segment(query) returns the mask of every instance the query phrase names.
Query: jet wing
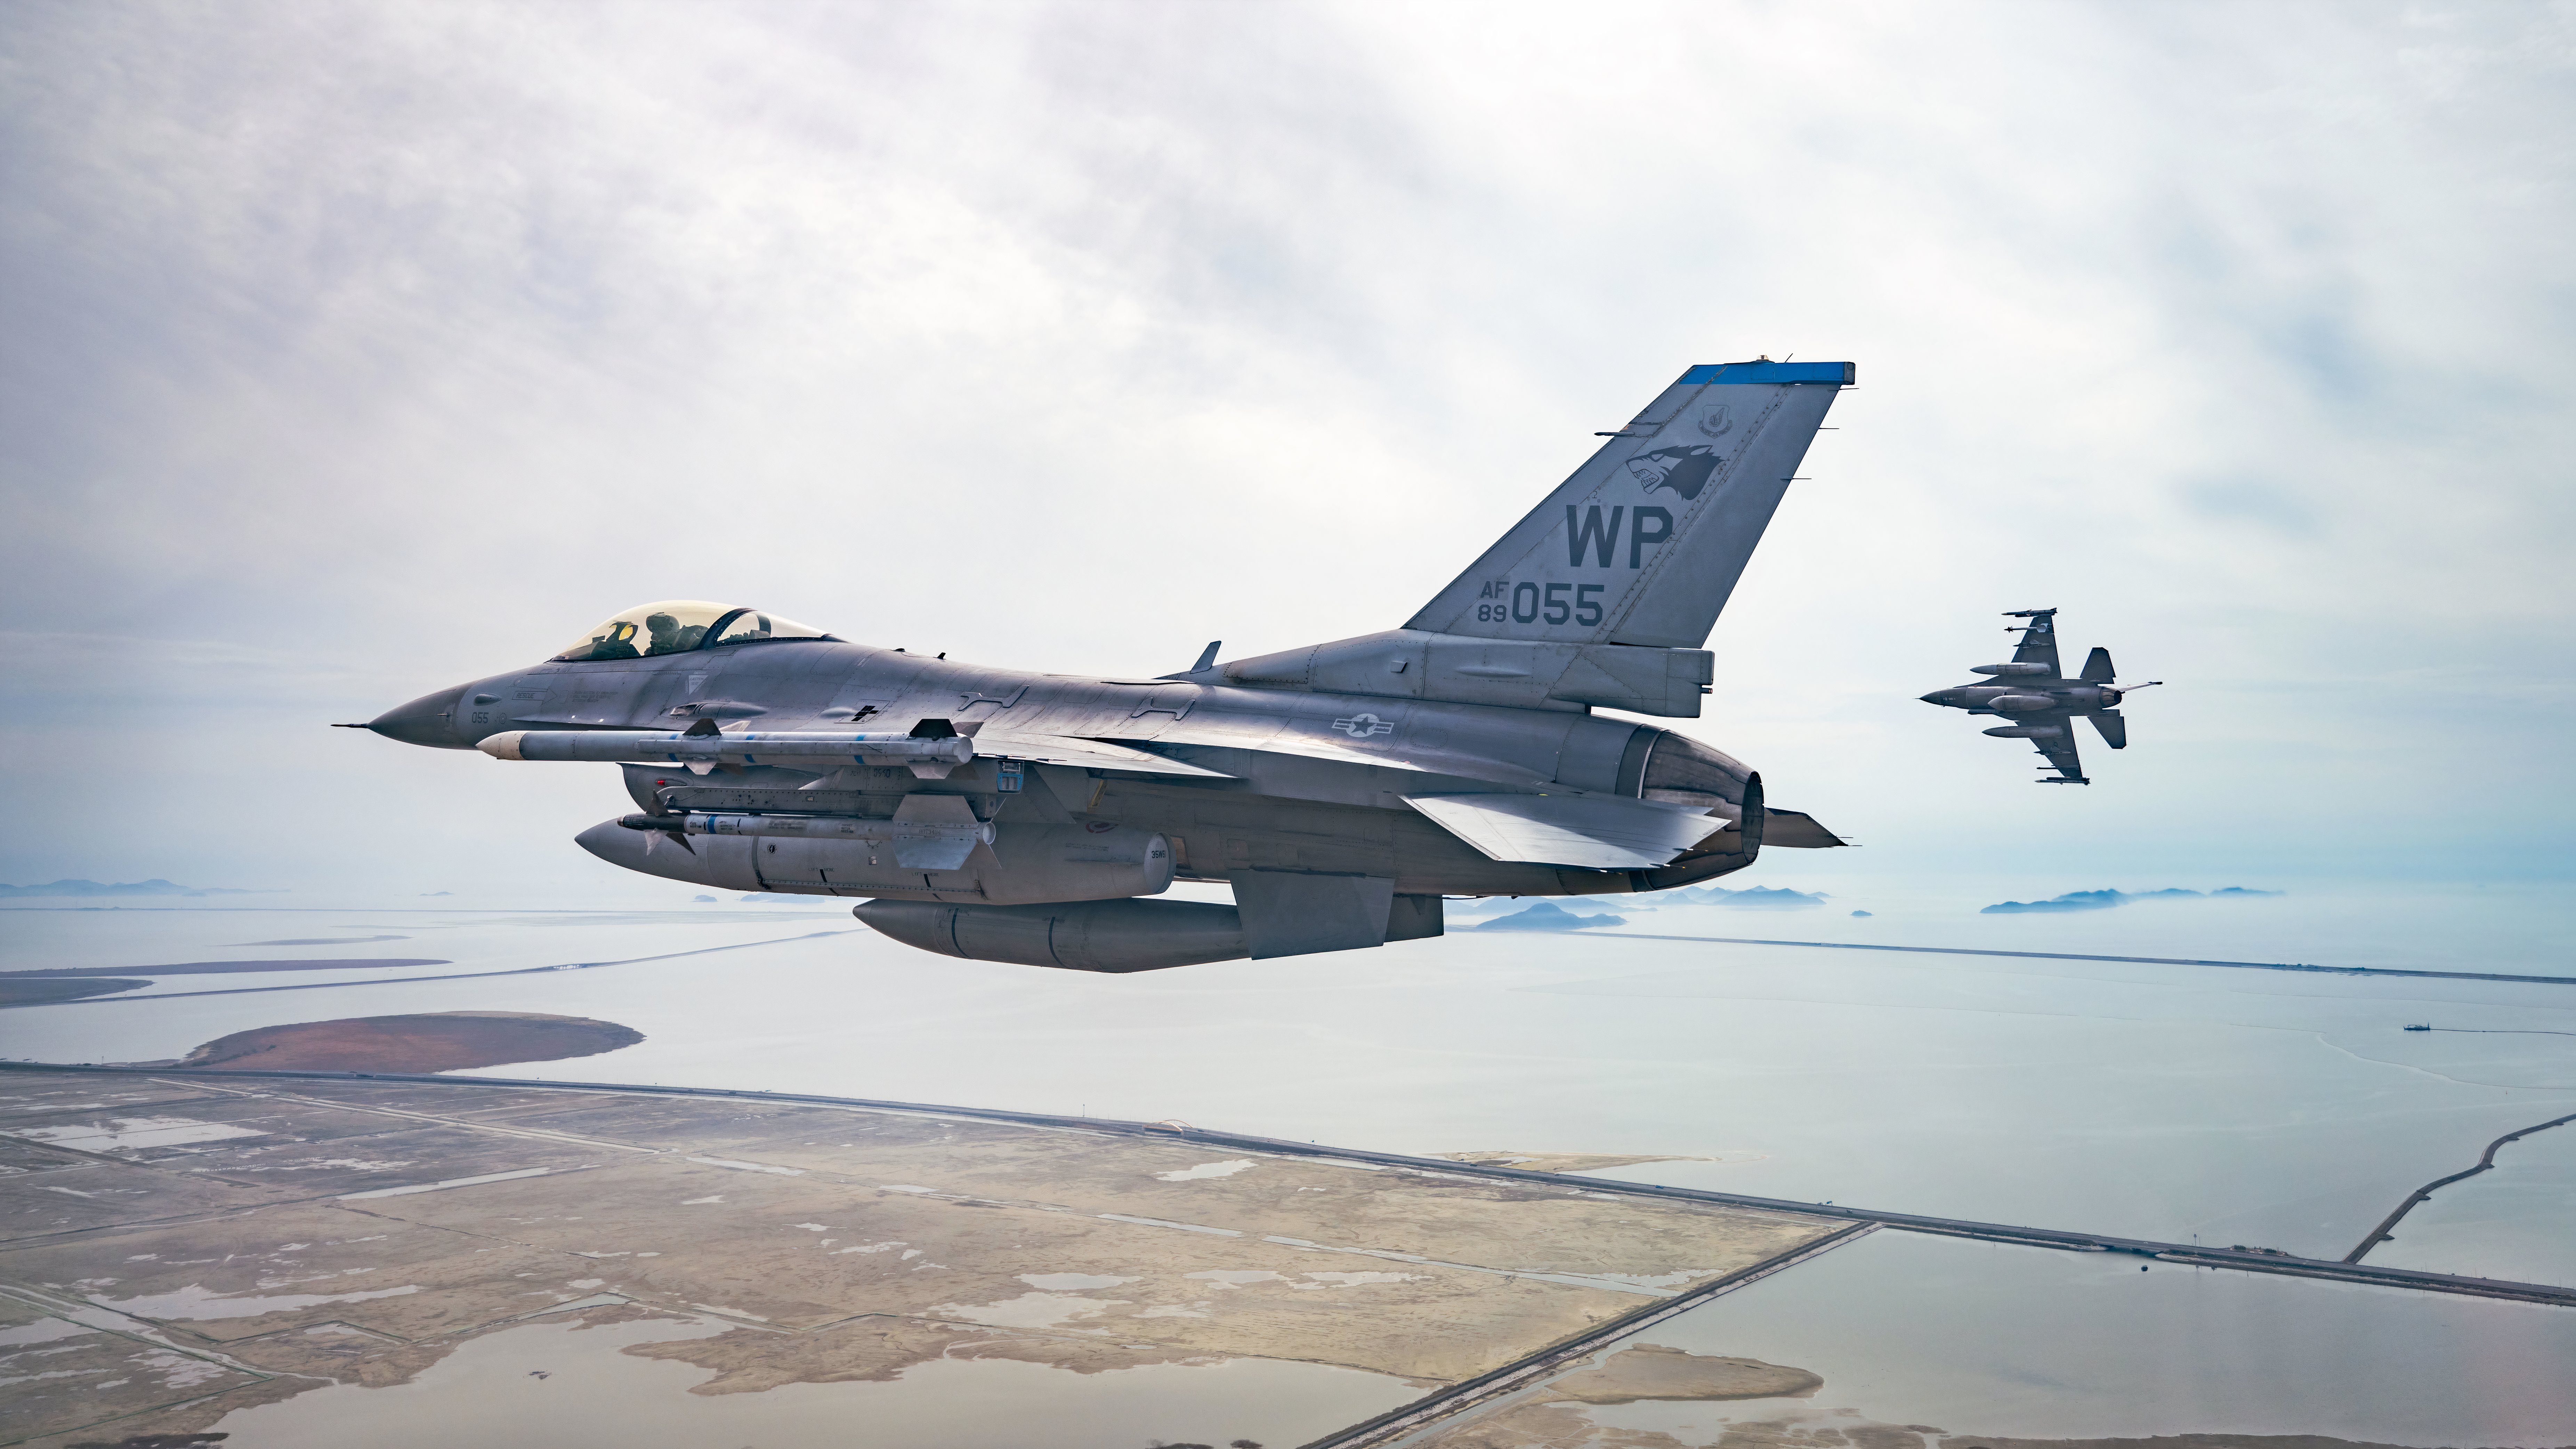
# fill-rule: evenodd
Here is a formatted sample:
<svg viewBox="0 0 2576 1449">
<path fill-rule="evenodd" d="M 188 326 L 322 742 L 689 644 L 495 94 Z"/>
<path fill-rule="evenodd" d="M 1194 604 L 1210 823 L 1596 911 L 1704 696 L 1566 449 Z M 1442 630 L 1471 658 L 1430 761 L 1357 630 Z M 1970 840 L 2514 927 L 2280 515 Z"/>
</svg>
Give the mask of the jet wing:
<svg viewBox="0 0 2576 1449">
<path fill-rule="evenodd" d="M 1692 807 L 1603 796 L 1508 794 L 1404 796 L 1406 803 L 1490 859 L 1602 870 L 1650 869 L 1662 866 L 1727 825 L 1724 820 Z"/>
<path fill-rule="evenodd" d="M 2027 626 L 2022 627 L 2022 639 L 2013 657 L 2013 663 L 2044 663 L 2050 676 L 2060 676 L 2061 670 L 2057 639 L 2054 631 L 2053 610 L 2036 611 Z"/>
<path fill-rule="evenodd" d="M 2090 783 L 2082 773 L 2078 749 L 2072 732 L 2072 716 L 2063 712 L 2028 717 L 2028 723 L 2056 726 L 2058 732 L 2052 736 L 2033 737 L 2032 742 L 2049 764 L 2061 772 L 2061 780 L 2048 780 L 2043 776 L 2043 783 Z"/>
<path fill-rule="evenodd" d="M 1340 735 L 1305 733 L 1288 720 L 1236 720 L 1220 717 L 1203 721 L 1195 716 L 1155 730 L 1151 736 L 1123 739 L 1123 746 L 1193 746 L 1239 749 L 1350 764 L 1487 781 L 1504 786 L 1537 786 L 1547 783 L 1546 777 L 1529 769 L 1452 750 L 1409 745 L 1399 755 L 1392 747 L 1379 752 L 1362 746 L 1369 725 L 1377 723 L 1373 715 L 1354 716 L 1360 733 L 1347 740 Z"/>
<path fill-rule="evenodd" d="M 1000 733 L 987 729 L 975 735 L 976 755 L 1076 767 L 1206 779 L 1238 778 L 1230 775 L 1106 741 L 1039 734 Z"/>
</svg>

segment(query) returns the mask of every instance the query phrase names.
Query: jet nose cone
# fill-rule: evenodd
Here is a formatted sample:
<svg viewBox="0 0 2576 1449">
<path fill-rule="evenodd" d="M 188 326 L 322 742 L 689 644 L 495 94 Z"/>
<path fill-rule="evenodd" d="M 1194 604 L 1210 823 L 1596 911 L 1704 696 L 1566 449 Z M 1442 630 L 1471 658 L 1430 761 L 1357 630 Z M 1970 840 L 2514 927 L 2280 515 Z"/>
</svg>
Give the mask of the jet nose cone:
<svg viewBox="0 0 2576 1449">
<path fill-rule="evenodd" d="M 473 746 L 456 731 L 456 714 L 467 686 L 461 686 L 424 696 L 397 707 L 370 721 L 366 727 L 379 734 L 405 743 L 436 748 L 465 749 Z"/>
<path fill-rule="evenodd" d="M 1943 691 L 1933 691 L 1918 697 L 1921 702 L 1932 703 L 1938 705 L 1946 703 Z"/>
</svg>

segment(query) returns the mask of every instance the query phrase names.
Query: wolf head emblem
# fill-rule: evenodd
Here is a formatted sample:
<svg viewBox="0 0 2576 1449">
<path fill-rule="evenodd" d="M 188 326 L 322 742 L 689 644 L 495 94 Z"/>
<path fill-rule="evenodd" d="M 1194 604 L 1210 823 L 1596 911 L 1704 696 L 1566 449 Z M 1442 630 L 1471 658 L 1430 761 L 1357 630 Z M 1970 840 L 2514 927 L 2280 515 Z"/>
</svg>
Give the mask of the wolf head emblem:
<svg viewBox="0 0 2576 1449">
<path fill-rule="evenodd" d="M 1659 449 L 1627 460 L 1627 467 L 1646 493 L 1668 488 L 1687 500 L 1696 499 L 1717 466 L 1725 462 L 1711 446 L 1703 444 Z"/>
</svg>

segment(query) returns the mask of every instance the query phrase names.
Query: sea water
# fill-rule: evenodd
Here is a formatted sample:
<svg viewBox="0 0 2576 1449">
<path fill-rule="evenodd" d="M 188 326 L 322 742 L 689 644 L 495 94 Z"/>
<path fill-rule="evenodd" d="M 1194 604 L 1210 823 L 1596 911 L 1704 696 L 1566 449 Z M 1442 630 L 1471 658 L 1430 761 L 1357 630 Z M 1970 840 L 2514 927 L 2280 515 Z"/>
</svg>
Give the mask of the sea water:
<svg viewBox="0 0 2576 1449">
<path fill-rule="evenodd" d="M 228 1032 L 289 1021 L 421 1011 L 514 1010 L 600 1017 L 643 1031 L 643 1043 L 603 1056 L 490 1069 L 489 1075 L 767 1089 L 1153 1120 L 1411 1153 L 1498 1149 L 1673 1155 L 1614 1176 L 1965 1218 L 2340 1257 L 2415 1187 L 2468 1166 L 2497 1135 L 2576 1110 L 2576 986 L 1641 939 L 1730 937 L 2570 975 L 2552 935 L 2566 902 L 2552 889 L 2473 888 L 2146 902 L 2077 915 L 1983 915 L 1975 896 L 1937 883 L 1859 888 L 1798 912 L 1624 902 L 1622 935 L 1476 932 L 1362 952 L 1105 977 L 932 957 L 863 931 L 831 904 L 577 913 L 461 903 L 11 913 L 0 965 L 148 965 L 151 961 L 374 953 L 449 957 L 408 977 L 626 961 L 529 974 L 59 1005 L 0 1012 L 0 1055 L 71 1061 L 166 1059 Z M 2541 1135 L 2504 1150 L 2498 1170 L 2442 1191 L 2372 1262 L 2569 1282 L 2570 1193 L 2541 1167 L 2576 1138 Z M 2428 1353 L 2414 1370 L 2368 1367 L 2369 1380 L 2448 1414 L 2487 1392 Z M 2350 1289 L 2264 1279 L 2287 1323 L 2350 1314 Z M 2058 1286 L 2046 1271 L 1998 1278 L 2038 1317 L 2095 1299 Z M 1801 1299 L 1823 1259 L 1707 1312 Z M 2213 1429 L 2195 1392 L 2174 1392 L 2149 1433 Z M 165 978 L 154 992 L 301 982 L 269 975 Z M 1990 1334 L 1985 1372 L 2009 1376 L 2034 1348 Z M 292 948 L 245 943 L 373 934 L 405 941 Z M 2253 1376 L 2292 1351 L 2246 1341 Z M 2518 1307 L 2511 1322 L 2554 1323 L 2576 1314 Z M 2125 1353 L 2155 1354 L 2158 1329 Z"/>
</svg>

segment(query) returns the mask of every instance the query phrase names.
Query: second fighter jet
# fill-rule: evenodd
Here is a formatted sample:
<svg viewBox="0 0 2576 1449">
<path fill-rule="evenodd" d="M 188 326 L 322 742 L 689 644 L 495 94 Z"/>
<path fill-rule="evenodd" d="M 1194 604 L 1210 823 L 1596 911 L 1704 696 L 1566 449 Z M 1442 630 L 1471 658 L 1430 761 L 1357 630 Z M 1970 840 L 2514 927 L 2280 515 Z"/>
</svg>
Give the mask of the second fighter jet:
<svg viewBox="0 0 2576 1449">
<path fill-rule="evenodd" d="M 1983 731 L 1990 736 L 2029 739 L 2058 774 L 2041 776 L 2039 783 L 2087 784 L 2072 730 L 2073 717 L 2086 717 L 2112 749 L 2126 748 L 2125 720 L 2117 708 L 2125 694 L 2162 682 L 2117 687 L 2112 659 L 2106 648 L 2095 646 L 2077 677 L 2063 676 L 2053 621 L 2056 608 L 2008 612 L 2007 616 L 2028 619 L 2027 625 L 2007 627 L 2023 636 L 2011 662 L 1976 666 L 1970 671 L 1991 678 L 1935 691 L 1919 697 L 1926 703 L 2005 717 L 2010 723 Z"/>
</svg>

